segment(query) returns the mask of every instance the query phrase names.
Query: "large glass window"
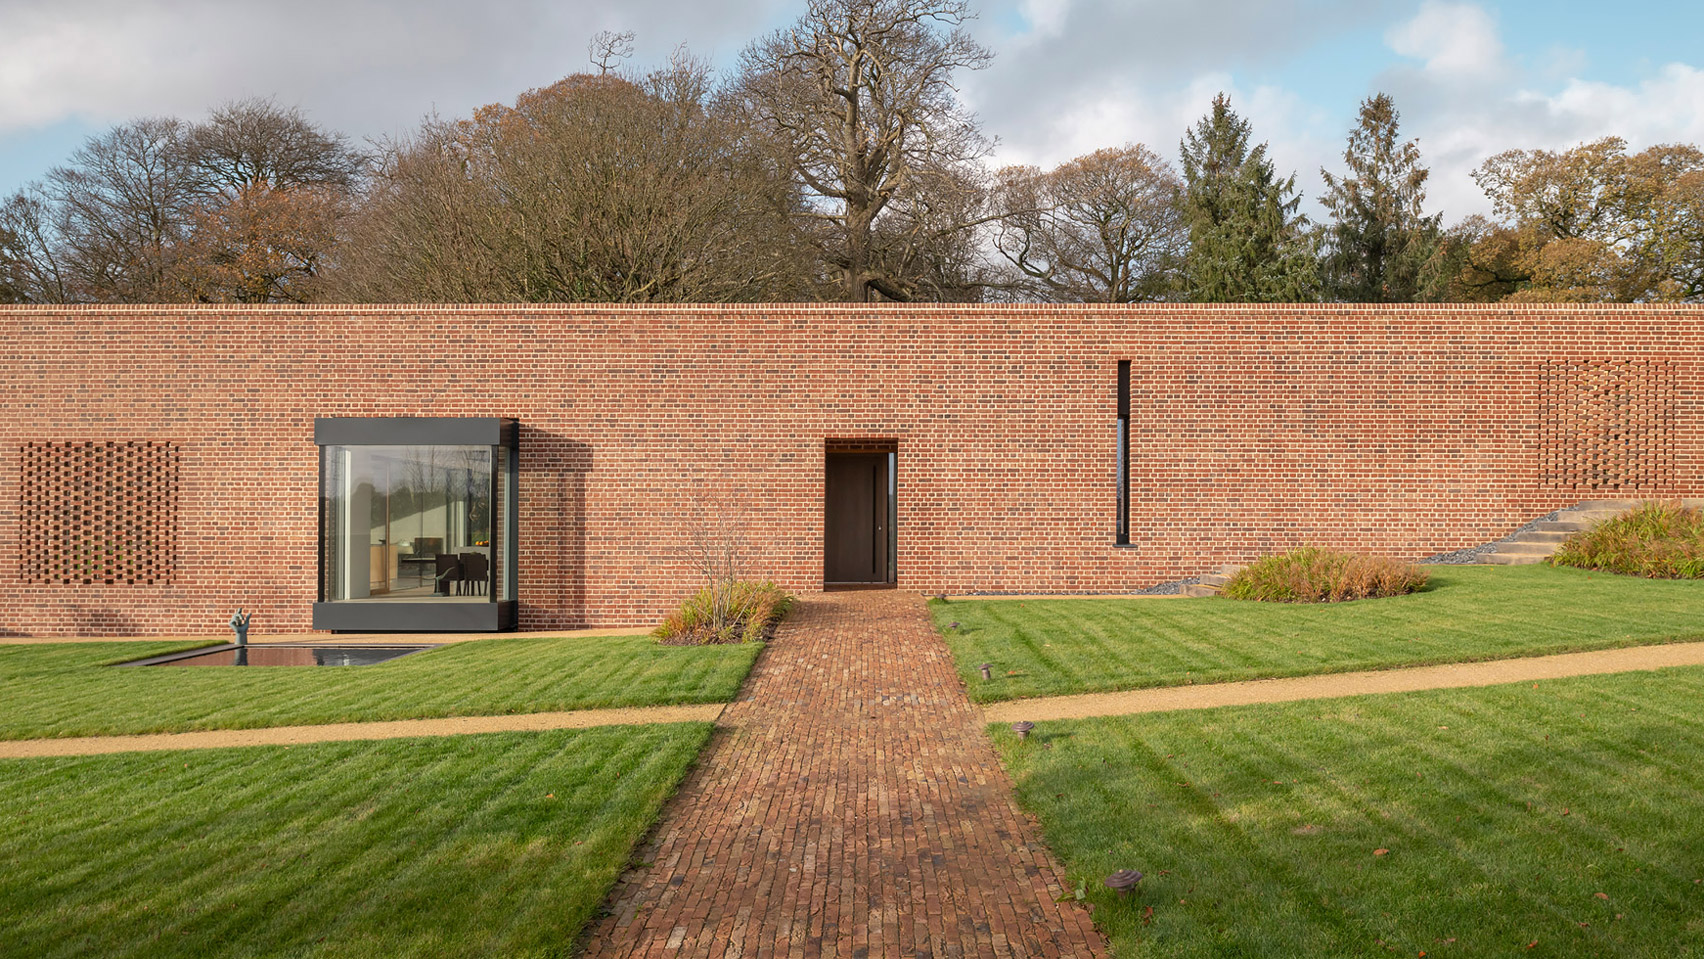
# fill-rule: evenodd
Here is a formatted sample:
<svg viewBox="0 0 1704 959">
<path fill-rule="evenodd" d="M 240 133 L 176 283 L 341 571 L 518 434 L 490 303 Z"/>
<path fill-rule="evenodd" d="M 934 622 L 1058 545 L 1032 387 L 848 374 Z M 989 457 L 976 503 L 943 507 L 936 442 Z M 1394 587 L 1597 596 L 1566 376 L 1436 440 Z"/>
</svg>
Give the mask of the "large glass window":
<svg viewBox="0 0 1704 959">
<path fill-rule="evenodd" d="M 513 478 L 511 448 L 503 446 L 423 445 L 394 446 L 327 445 L 322 447 L 323 558 L 324 602 L 488 603 L 514 599 Z"/>
</svg>

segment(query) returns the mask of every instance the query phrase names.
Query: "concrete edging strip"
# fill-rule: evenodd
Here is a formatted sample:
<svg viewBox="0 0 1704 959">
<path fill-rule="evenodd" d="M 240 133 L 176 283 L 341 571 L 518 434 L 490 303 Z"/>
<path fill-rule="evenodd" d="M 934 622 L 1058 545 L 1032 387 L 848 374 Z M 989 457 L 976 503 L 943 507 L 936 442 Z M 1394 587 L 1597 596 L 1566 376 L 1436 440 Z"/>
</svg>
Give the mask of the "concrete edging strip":
<svg viewBox="0 0 1704 959">
<path fill-rule="evenodd" d="M 996 723 L 1101 717 L 1390 693 L 1473 687 L 1704 664 L 1704 642 L 1691 642 L 1490 661 L 1159 688 L 1006 701 L 983 706 L 984 721 Z"/>
<path fill-rule="evenodd" d="M 697 705 L 585 710 L 508 715 L 457 717 L 137 735 L 37 739 L 0 741 L 0 759 L 36 758 L 170 750 L 311 744 L 319 742 L 374 740 L 516 731 L 541 731 L 655 723 L 714 722 L 719 718 L 726 704 L 716 703 Z"/>
</svg>

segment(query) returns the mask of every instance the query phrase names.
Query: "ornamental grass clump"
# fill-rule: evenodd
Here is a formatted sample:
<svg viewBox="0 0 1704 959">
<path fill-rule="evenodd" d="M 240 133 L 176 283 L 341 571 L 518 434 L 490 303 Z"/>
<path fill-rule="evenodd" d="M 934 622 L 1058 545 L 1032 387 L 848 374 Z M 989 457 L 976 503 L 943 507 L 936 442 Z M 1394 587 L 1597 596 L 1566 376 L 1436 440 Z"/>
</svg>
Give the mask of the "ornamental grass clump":
<svg viewBox="0 0 1704 959">
<path fill-rule="evenodd" d="M 702 589 L 667 616 L 653 634 L 664 645 L 696 645 L 731 644 L 767 641 L 793 604 L 793 597 L 771 582 L 733 581 Z"/>
<path fill-rule="evenodd" d="M 1273 602 L 1306 603 L 1336 602 L 1409 594 L 1419 589 L 1427 583 L 1428 574 L 1415 565 L 1387 557 L 1358 554 L 1316 547 L 1303 547 L 1284 553 L 1263 557 L 1236 573 L 1224 587 L 1223 594 L 1229 598 Z"/>
<path fill-rule="evenodd" d="M 1677 503 L 1646 502 L 1623 516 L 1601 522 L 1569 538 L 1548 561 L 1553 565 L 1604 571 L 1656 579 L 1704 579 L 1704 511 Z"/>
</svg>

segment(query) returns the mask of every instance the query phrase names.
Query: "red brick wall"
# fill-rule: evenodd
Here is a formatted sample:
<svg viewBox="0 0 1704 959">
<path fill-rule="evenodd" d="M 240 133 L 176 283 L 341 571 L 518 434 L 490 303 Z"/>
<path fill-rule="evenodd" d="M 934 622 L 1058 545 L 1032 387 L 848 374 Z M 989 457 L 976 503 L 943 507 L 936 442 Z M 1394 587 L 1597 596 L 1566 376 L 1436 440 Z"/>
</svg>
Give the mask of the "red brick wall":
<svg viewBox="0 0 1704 959">
<path fill-rule="evenodd" d="M 650 622 L 692 585 L 681 552 L 699 502 L 744 498 L 761 573 L 800 591 L 821 586 L 824 441 L 848 438 L 898 441 L 900 587 L 930 591 L 1127 591 L 1309 541 L 1415 557 L 1487 541 L 1542 513 L 1585 498 L 1703 495 L 1704 308 L 1036 307 L 866 308 L 800 306 L 620 308 L 398 306 L 302 308 L 0 308 L 7 343 L 0 369 L 0 631 L 31 633 L 216 633 L 237 604 L 257 609 L 257 631 L 306 630 L 316 586 L 317 455 L 314 416 L 503 415 L 521 420 L 520 620 L 523 630 Z M 179 448 L 177 562 L 168 583 L 120 587 L 26 583 L 19 566 L 29 534 L 19 496 L 24 445 L 50 441 L 170 442 Z M 1114 548 L 1116 364 L 1132 360 L 1132 548 Z"/>
</svg>

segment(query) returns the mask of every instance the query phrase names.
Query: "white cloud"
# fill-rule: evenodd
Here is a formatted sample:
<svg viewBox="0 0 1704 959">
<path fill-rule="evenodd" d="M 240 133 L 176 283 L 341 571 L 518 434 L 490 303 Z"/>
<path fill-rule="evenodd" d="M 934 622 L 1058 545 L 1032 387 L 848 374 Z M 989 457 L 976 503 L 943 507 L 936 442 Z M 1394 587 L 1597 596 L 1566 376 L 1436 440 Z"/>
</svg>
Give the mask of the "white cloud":
<svg viewBox="0 0 1704 959">
<path fill-rule="evenodd" d="M 1579 138 L 1615 134 L 1641 146 L 1677 141 L 1704 141 L 1704 70 L 1678 63 L 1670 64 L 1632 88 L 1570 78 L 1562 90 L 1551 96 L 1525 94 L 1520 99 L 1579 132 Z"/>
<path fill-rule="evenodd" d="M 1044 34 L 1036 18 L 1020 43 L 984 38 L 1001 53 L 986 73 L 967 79 L 965 90 L 989 131 L 1002 137 L 995 162 L 1050 166 L 1102 147 L 1140 141 L 1176 163 L 1178 141 L 1220 90 L 1231 93 L 1236 111 L 1251 122 L 1256 141 L 1270 141 L 1270 154 L 1281 175 L 1295 172 L 1309 212 L 1319 216 L 1320 168 L 1338 172 L 1355 100 L 1380 90 L 1393 94 L 1403 114 L 1403 136 L 1418 139 L 1431 176 L 1427 207 L 1453 221 L 1472 213 L 1490 213 L 1490 203 L 1472 179 L 1473 170 L 1495 153 L 1514 148 L 1562 149 L 1612 133 L 1623 137 L 1636 149 L 1666 141 L 1704 142 L 1704 70 L 1673 63 L 1638 81 L 1617 84 L 1579 79 L 1587 61 L 1579 50 L 1560 47 L 1534 52 L 1530 64 L 1510 52 L 1489 9 L 1471 2 L 1429 0 L 1404 9 L 1374 8 L 1373 35 L 1382 34 L 1397 63 L 1373 77 L 1344 76 L 1342 102 L 1316 103 L 1281 85 L 1246 80 L 1303 53 L 1316 38 L 1295 33 L 1298 16 L 1272 14 L 1275 7 L 1227 0 L 1195 5 L 1075 0 L 1056 34 Z M 1308 11 L 1313 22 L 1362 15 L 1315 2 Z M 1334 69 L 1327 52 L 1316 69 Z M 1029 16 L 1037 0 L 1018 8 Z"/>
<path fill-rule="evenodd" d="M 966 99 L 1001 143 L 995 162 L 1052 165 L 1101 147 L 1139 141 L 1175 162 L 1179 139 L 1224 89 L 1284 175 L 1293 171 L 1317 213 L 1318 167 L 1337 170 L 1356 100 L 1377 91 L 1391 92 L 1433 172 L 1428 206 L 1454 219 L 1490 208 L 1469 174 L 1489 155 L 1509 148 L 1563 148 L 1604 135 L 1621 135 L 1636 149 L 1662 142 L 1704 141 L 1704 69 L 1676 62 L 1620 84 L 1585 79 L 1586 54 L 1563 46 L 1512 55 L 1500 34 L 1491 0 L 1198 0 L 975 0 L 985 15 L 970 26 L 997 55 L 990 69 L 959 78 Z M 8 147 L 28 141 L 32 130 L 74 120 L 98 128 L 129 117 L 164 114 L 195 118 L 215 103 L 246 96 L 272 96 L 355 138 L 406 132 L 429 110 L 452 117 L 586 68 L 585 40 L 601 28 L 639 31 L 637 65 L 660 62 L 679 41 L 728 68 L 747 41 L 799 15 L 804 0 L 523 0 L 298 0 L 289 9 L 215 0 L 0 0 L 0 137 Z M 1390 68 L 1368 77 L 1366 38 L 1384 36 Z M 57 153 L 0 186 L 4 194 L 63 157 Z M 1595 51 L 1590 33 L 1571 38 Z"/>
<path fill-rule="evenodd" d="M 1584 56 L 1553 50 L 1530 67 L 1505 52 L 1489 15 L 1468 4 L 1442 4 L 1429 0 L 1415 18 L 1389 31 L 1387 41 L 1395 52 L 1426 61 L 1420 69 L 1397 67 L 1380 78 L 1380 86 L 1393 94 L 1404 113 L 1404 136 L 1417 137 L 1431 172 L 1428 206 L 1454 220 L 1471 213 L 1489 213 L 1491 204 L 1472 178 L 1472 172 L 1492 155 L 1510 149 L 1565 150 L 1583 142 L 1614 134 L 1627 140 L 1634 151 L 1663 142 L 1704 142 L 1704 71 L 1677 62 L 1631 84 L 1614 84 L 1563 75 L 1558 69 L 1577 71 L 1584 67 Z M 1464 25 L 1463 37 L 1446 37 L 1448 24 Z"/>
<path fill-rule="evenodd" d="M 1426 0 L 1415 17 L 1390 29 L 1386 35 L 1387 44 L 1400 55 L 1425 61 L 1424 69 L 1434 76 L 1454 81 L 1478 79 L 1500 73 L 1504 65 L 1504 50 L 1494 19 L 1485 9 L 1474 4 Z"/>
<path fill-rule="evenodd" d="M 316 120 L 358 135 L 409 128 L 430 109 L 453 115 L 588 68 L 585 41 L 600 29 L 633 29 L 639 32 L 638 61 L 659 62 L 677 43 L 690 42 L 695 52 L 728 66 L 743 45 L 791 14 L 789 0 L 629 0 L 619 6 L 590 0 L 508 0 L 479 4 L 450 0 L 300 0 L 284 8 L 215 0 L 0 0 L 0 136 L 73 119 L 100 125 L 141 115 L 195 116 L 225 100 L 258 95 L 301 106 Z"/>
<path fill-rule="evenodd" d="M 1019 11 L 1029 26 L 1028 37 L 1056 37 L 1062 33 L 1071 7 L 1071 0 L 1021 0 Z"/>
</svg>

